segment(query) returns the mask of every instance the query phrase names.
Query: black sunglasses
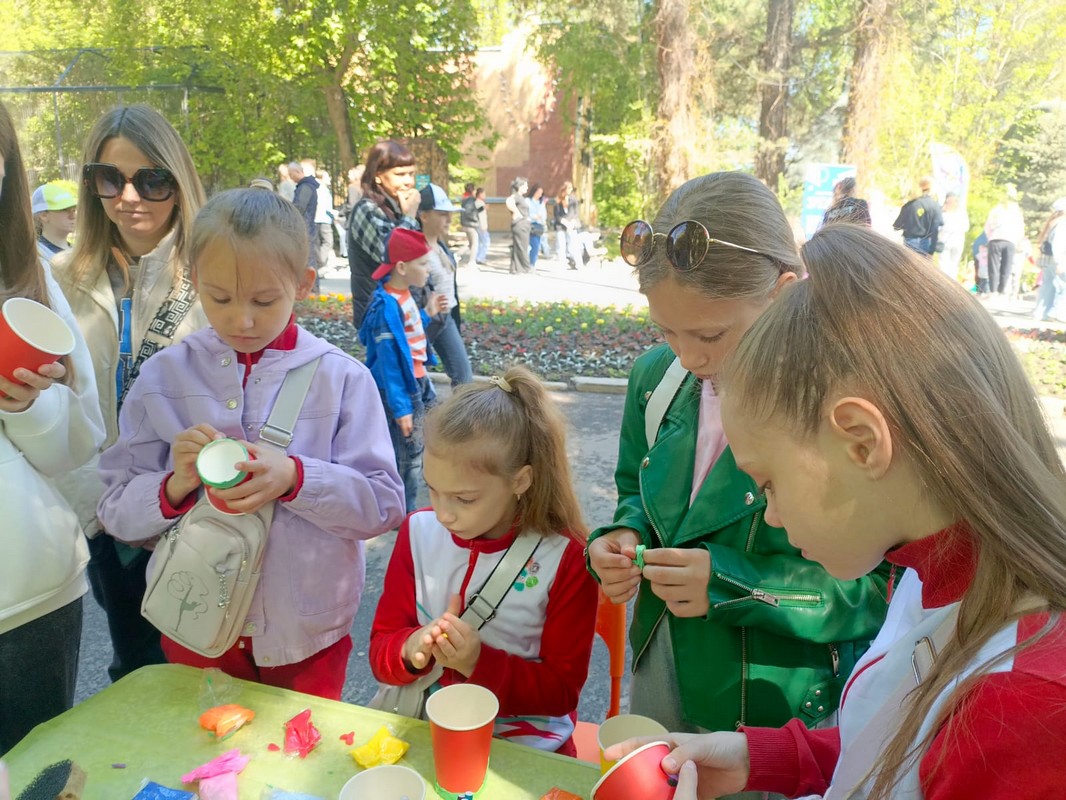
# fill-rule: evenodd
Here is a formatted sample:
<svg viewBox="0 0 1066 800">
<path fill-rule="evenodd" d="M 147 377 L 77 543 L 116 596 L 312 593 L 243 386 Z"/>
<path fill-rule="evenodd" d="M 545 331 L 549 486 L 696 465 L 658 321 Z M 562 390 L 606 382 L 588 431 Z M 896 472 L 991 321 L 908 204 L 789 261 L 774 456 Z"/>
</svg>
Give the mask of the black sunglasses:
<svg viewBox="0 0 1066 800">
<path fill-rule="evenodd" d="M 648 262 L 653 255 L 656 238 L 665 238 L 666 256 L 673 267 L 681 271 L 695 270 L 705 259 L 711 244 L 715 243 L 751 253 L 768 257 L 764 252 L 711 237 L 706 227 L 702 223 L 692 220 L 681 221 L 666 233 L 656 233 L 647 221 L 635 220 L 627 225 L 620 234 L 620 249 L 623 260 L 631 266 L 638 267 Z"/>
<path fill-rule="evenodd" d="M 127 183 L 131 183 L 142 200 L 153 202 L 160 202 L 171 198 L 177 190 L 177 182 L 172 172 L 164 168 L 158 167 L 138 169 L 132 177 L 126 177 L 115 165 L 103 163 L 90 163 L 83 166 L 83 181 L 93 196 L 104 199 L 112 199 L 121 195 Z"/>
</svg>

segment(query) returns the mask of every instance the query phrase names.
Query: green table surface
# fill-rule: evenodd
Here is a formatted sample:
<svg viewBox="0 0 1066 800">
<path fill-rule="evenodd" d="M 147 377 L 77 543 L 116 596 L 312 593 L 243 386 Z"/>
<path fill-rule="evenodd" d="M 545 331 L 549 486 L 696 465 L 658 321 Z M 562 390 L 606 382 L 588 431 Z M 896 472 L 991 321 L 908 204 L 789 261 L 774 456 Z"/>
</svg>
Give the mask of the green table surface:
<svg viewBox="0 0 1066 800">
<path fill-rule="evenodd" d="M 252 759 L 239 778 L 240 800 L 258 800 L 266 786 L 336 799 L 343 784 L 359 770 L 340 736 L 354 731 L 354 747 L 365 743 L 383 724 L 412 746 L 400 763 L 417 770 L 428 782 L 427 798 L 433 797 L 433 759 L 427 722 L 254 683 L 234 681 L 240 692 L 232 701 L 256 712 L 255 720 L 222 742 L 199 727 L 202 670 L 176 665 L 143 667 L 57 718 L 39 726 L 4 757 L 10 768 L 14 798 L 47 765 L 70 758 L 88 773 L 83 800 L 129 800 L 145 778 L 181 789 L 180 776 L 234 747 Z M 555 786 L 587 798 L 599 775 L 596 765 L 494 739 L 483 799 L 488 800 L 537 800 Z M 323 739 L 305 760 L 266 749 L 269 743 L 284 746 L 283 723 L 307 707 L 312 709 L 312 720 Z"/>
</svg>

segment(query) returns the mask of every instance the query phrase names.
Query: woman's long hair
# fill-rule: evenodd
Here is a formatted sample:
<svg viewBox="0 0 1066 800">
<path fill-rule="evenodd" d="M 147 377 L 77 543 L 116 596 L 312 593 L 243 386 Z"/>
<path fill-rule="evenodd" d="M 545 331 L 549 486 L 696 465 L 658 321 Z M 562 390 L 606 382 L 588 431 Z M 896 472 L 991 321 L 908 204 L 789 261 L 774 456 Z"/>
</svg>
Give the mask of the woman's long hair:
<svg viewBox="0 0 1066 800">
<path fill-rule="evenodd" d="M 176 200 L 169 231 L 175 231 L 174 253 L 183 269 L 187 269 L 190 233 L 193 219 L 205 200 L 205 193 L 187 148 L 177 131 L 159 112 L 147 105 L 119 106 L 107 112 L 96 122 L 89 134 L 83 154 L 83 163 L 97 162 L 105 144 L 113 138 L 122 137 L 131 142 L 155 165 L 170 170 L 177 184 Z M 83 180 L 80 190 L 74 244 L 67 258 L 65 284 L 94 283 L 98 275 L 107 268 L 113 246 L 122 245 L 119 232 L 104 210 L 101 200 L 92 195 L 88 186 Z M 174 277 L 175 283 L 180 281 L 182 270 L 178 269 Z"/>
<path fill-rule="evenodd" d="M 7 108 L 0 102 L 0 156 L 3 160 L 4 174 L 0 191 L 0 280 L 0 303 L 11 297 L 24 297 L 51 307 L 44 271 L 37 249 L 35 232 L 31 209 L 31 194 L 13 121 Z M 73 361 L 68 356 L 61 359 L 67 373 L 62 382 L 69 384 L 74 380 Z"/>
<path fill-rule="evenodd" d="M 810 279 L 786 288 L 743 338 L 720 376 L 724 393 L 736 395 L 731 404 L 753 421 L 774 419 L 787 425 L 799 438 L 814 436 L 823 423 L 827 404 L 840 390 L 866 398 L 880 409 L 891 426 L 894 450 L 914 468 L 929 499 L 968 526 L 977 552 L 974 578 L 960 604 L 957 630 L 924 681 L 907 697 L 900 724 L 874 771 L 872 800 L 888 800 L 898 782 L 925 752 L 944 722 L 987 671 L 989 664 L 955 688 L 924 737 L 918 736 L 938 697 L 972 664 L 991 637 L 1021 615 L 1018 606 L 1034 597 L 1056 617 L 1066 606 L 1066 478 L 1037 397 L 1003 331 L 971 295 L 911 251 L 862 226 L 840 224 L 824 227 L 802 249 Z"/>
</svg>

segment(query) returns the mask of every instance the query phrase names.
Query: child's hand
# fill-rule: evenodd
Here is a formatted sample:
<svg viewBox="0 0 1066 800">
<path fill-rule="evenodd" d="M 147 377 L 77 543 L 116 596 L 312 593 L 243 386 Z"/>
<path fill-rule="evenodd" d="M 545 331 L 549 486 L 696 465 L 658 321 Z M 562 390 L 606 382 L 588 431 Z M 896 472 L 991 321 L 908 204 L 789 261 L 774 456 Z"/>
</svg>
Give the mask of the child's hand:
<svg viewBox="0 0 1066 800">
<path fill-rule="evenodd" d="M 413 414 L 408 414 L 396 419 L 396 423 L 399 428 L 401 433 L 405 438 L 410 437 L 413 431 Z"/>
<path fill-rule="evenodd" d="M 628 528 L 619 528 L 593 540 L 588 547 L 588 553 L 591 566 L 600 580 L 603 591 L 614 604 L 626 603 L 637 591 L 641 578 L 641 572 L 634 562 L 636 555 L 636 546 L 642 543 L 638 532 Z"/>
<path fill-rule="evenodd" d="M 433 642 L 432 654 L 439 664 L 459 672 L 469 679 L 475 669 L 480 656 L 481 642 L 477 629 L 458 618 L 462 603 L 460 595 L 453 595 L 448 610 L 438 621 L 431 631 Z"/>
<path fill-rule="evenodd" d="M 191 492 L 195 491 L 202 484 L 196 466 L 197 457 L 204 446 L 214 440 L 225 438 L 223 434 L 208 424 L 204 423 L 190 428 L 177 435 L 171 446 L 171 453 L 173 461 L 173 473 L 168 479 L 164 489 L 168 502 L 174 507 L 179 506 Z"/>
<path fill-rule="evenodd" d="M 66 375 L 65 367 L 60 363 L 56 362 L 40 366 L 37 372 L 22 368 L 15 370 L 14 376 L 21 384 L 0 377 L 0 410 L 11 413 L 22 412 L 29 408 L 40 394 Z"/>
<path fill-rule="evenodd" d="M 411 633 L 403 647 L 402 658 L 412 671 L 420 671 L 426 668 L 432 659 L 433 639 L 431 632 L 439 623 L 435 621 Z"/>
<path fill-rule="evenodd" d="M 235 468 L 250 475 L 250 479 L 228 489 L 218 489 L 212 490 L 214 494 L 235 510 L 250 514 L 255 512 L 268 503 L 293 491 L 297 477 L 297 470 L 293 458 L 271 447 L 263 447 L 247 442 L 243 442 L 254 459 L 235 463 Z"/>
<path fill-rule="evenodd" d="M 645 550 L 643 555 L 645 564 L 642 576 L 649 581 L 652 592 L 666 603 L 671 613 L 678 617 L 704 617 L 709 609 L 708 586 L 711 574 L 711 559 L 708 550 L 701 548 L 658 548 Z"/>
<path fill-rule="evenodd" d="M 440 293 L 432 293 L 428 298 L 426 310 L 427 314 L 433 316 L 447 312 L 449 309 L 449 302 L 447 297 Z"/>
</svg>

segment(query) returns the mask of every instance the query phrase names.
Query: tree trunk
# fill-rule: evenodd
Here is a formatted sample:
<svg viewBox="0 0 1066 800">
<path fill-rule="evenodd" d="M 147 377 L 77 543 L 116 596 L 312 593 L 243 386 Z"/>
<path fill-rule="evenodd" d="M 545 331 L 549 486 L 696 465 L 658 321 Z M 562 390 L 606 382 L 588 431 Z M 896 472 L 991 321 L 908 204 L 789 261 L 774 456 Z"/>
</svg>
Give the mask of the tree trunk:
<svg viewBox="0 0 1066 800">
<path fill-rule="evenodd" d="M 860 194 L 867 190 L 872 172 L 878 162 L 879 105 L 881 101 L 884 81 L 884 67 L 891 39 L 890 18 L 894 8 L 892 0 L 859 0 L 854 61 L 852 66 L 843 138 L 842 161 L 857 167 L 857 183 Z"/>
<path fill-rule="evenodd" d="M 793 20 L 796 0 L 769 0 L 767 14 L 767 31 L 763 54 L 763 74 L 760 86 L 761 106 L 759 134 L 760 138 L 755 161 L 755 176 L 776 192 L 779 177 L 784 170 L 786 149 L 788 145 L 788 74 L 791 61 Z"/>
<path fill-rule="evenodd" d="M 659 197 L 663 198 L 689 178 L 689 144 L 697 134 L 691 122 L 691 103 L 695 54 L 695 43 L 690 11 L 690 0 L 659 0 L 655 21 L 655 33 L 657 41 L 657 66 L 660 85 L 660 95 L 657 113 L 653 161 Z"/>
<path fill-rule="evenodd" d="M 328 113 L 338 144 L 338 151 L 344 176 L 351 167 L 358 163 L 354 154 L 354 140 L 350 114 L 347 105 L 347 99 L 343 86 L 335 80 L 331 80 L 330 84 L 324 87 L 324 91 Z"/>
</svg>

